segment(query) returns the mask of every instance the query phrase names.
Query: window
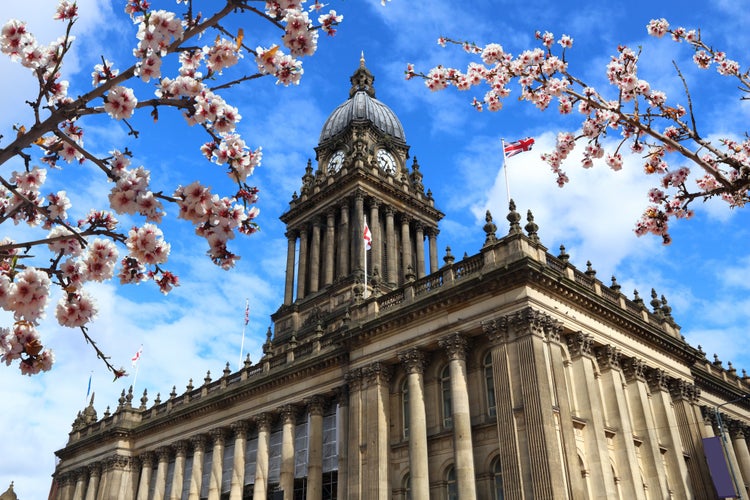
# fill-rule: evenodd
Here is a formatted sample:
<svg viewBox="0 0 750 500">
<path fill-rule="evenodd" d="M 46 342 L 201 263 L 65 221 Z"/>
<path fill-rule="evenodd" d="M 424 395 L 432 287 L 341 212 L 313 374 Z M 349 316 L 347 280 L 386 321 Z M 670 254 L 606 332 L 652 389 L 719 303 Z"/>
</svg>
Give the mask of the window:
<svg viewBox="0 0 750 500">
<path fill-rule="evenodd" d="M 449 365 L 447 365 L 440 371 L 440 383 L 442 406 L 441 404 L 442 412 L 442 427 L 447 429 L 452 428 L 452 397 L 451 388 L 450 369 Z"/>
<path fill-rule="evenodd" d="M 338 482 L 337 471 L 332 471 L 330 472 L 324 472 L 322 479 L 322 500 L 336 500 L 337 496 Z"/>
<path fill-rule="evenodd" d="M 446 498 L 449 500 L 458 500 L 458 492 L 456 476 L 455 468 L 452 465 L 448 470 L 446 476 Z"/>
<path fill-rule="evenodd" d="M 495 458 L 492 463 L 491 468 L 493 479 L 493 494 L 494 492 L 493 500 L 504 500 L 503 483 L 500 462 L 499 458 Z"/>
<path fill-rule="evenodd" d="M 403 427 L 403 435 L 404 439 L 408 439 L 409 435 L 409 413 L 408 390 L 408 377 L 406 377 L 402 384 L 402 405 Z"/>
<path fill-rule="evenodd" d="M 485 379 L 486 400 L 488 412 L 488 415 L 492 417 L 496 416 L 496 402 L 494 388 L 494 378 L 491 353 L 489 352 L 484 356 L 483 364 Z"/>
<path fill-rule="evenodd" d="M 404 500 L 411 500 L 410 478 L 410 474 L 408 473 L 407 473 L 403 481 Z"/>
</svg>

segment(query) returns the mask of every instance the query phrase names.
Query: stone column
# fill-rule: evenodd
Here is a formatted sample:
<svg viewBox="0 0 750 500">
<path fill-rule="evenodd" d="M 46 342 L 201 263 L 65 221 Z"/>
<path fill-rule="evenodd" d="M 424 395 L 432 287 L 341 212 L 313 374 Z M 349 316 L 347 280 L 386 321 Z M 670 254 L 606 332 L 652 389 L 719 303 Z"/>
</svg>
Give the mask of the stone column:
<svg viewBox="0 0 750 500">
<path fill-rule="evenodd" d="M 747 484 L 750 484 L 750 452 L 745 438 L 748 432 L 748 427 L 737 421 L 730 422 L 729 429 L 738 463 L 739 469 L 737 477 L 740 488 L 744 489 L 743 493 L 747 496 L 748 490 Z"/>
<path fill-rule="evenodd" d="M 108 481 L 108 494 L 117 500 L 131 500 L 135 494 L 133 480 L 133 460 L 130 456 L 115 455 L 108 460 L 107 468 L 110 470 L 110 477 Z"/>
<path fill-rule="evenodd" d="M 207 443 L 207 438 L 203 435 L 193 436 L 191 440 L 193 445 L 193 457 L 189 491 L 189 500 L 199 500 L 201 491 L 202 483 L 203 467 L 205 447 Z"/>
<path fill-rule="evenodd" d="M 598 380 L 599 376 L 593 350 L 593 336 L 582 332 L 576 332 L 566 337 L 571 359 L 571 385 L 574 389 L 575 393 L 573 412 L 579 417 L 587 422 L 582 430 L 586 472 L 588 476 L 588 485 L 592 494 L 597 494 L 609 498 L 617 498 L 617 487 L 615 483 L 609 458 L 604 417 L 605 411 L 602 400 L 602 393 Z"/>
<path fill-rule="evenodd" d="M 386 252 L 386 281 L 390 284 L 394 285 L 398 283 L 397 262 L 397 258 L 396 237 L 394 219 L 394 209 L 390 206 L 386 206 L 385 218 L 386 226 L 385 230 L 386 234 L 385 238 Z"/>
<path fill-rule="evenodd" d="M 171 456 L 171 449 L 168 447 L 161 447 L 156 450 L 156 452 L 158 459 L 157 472 L 152 500 L 163 500 L 165 495 L 166 489 L 167 471 L 169 460 Z"/>
<path fill-rule="evenodd" d="M 209 477 L 208 500 L 219 500 L 221 495 L 222 476 L 223 468 L 223 460 L 225 440 L 227 436 L 227 431 L 223 428 L 216 428 L 209 431 L 213 440 L 212 465 Z"/>
<path fill-rule="evenodd" d="M 335 269 L 334 266 L 334 258 L 335 252 L 334 248 L 335 236 L 335 209 L 331 206 L 326 213 L 326 229 L 324 241 L 324 279 L 323 281 L 324 287 L 333 283 Z"/>
<path fill-rule="evenodd" d="M 86 489 L 86 493 L 85 500 L 96 500 L 97 491 L 101 472 L 101 466 L 98 464 L 93 464 L 88 466 L 89 476 L 88 484 Z"/>
<path fill-rule="evenodd" d="M 405 278 L 411 271 L 409 270 L 411 266 L 413 271 L 411 240 L 410 233 L 410 218 L 407 214 L 402 214 L 401 219 L 401 234 L 402 264 L 402 274 Z M 412 480 L 413 482 L 413 475 Z"/>
<path fill-rule="evenodd" d="M 630 358 L 624 365 L 624 372 L 626 380 L 626 390 L 633 427 L 642 443 L 640 447 L 640 455 L 642 463 L 643 479 L 643 486 L 647 489 L 649 498 L 669 498 L 666 473 L 659 446 L 659 439 L 656 429 L 657 424 L 650 406 L 650 398 L 645 376 L 646 364 L 639 358 Z"/>
<path fill-rule="evenodd" d="M 304 298 L 306 294 L 306 284 L 308 272 L 308 261 L 307 257 L 308 249 L 308 238 L 307 227 L 300 228 L 300 242 L 299 257 L 297 279 L 297 300 Z"/>
<path fill-rule="evenodd" d="M 423 374 L 425 366 L 425 357 L 423 352 L 415 348 L 399 353 L 399 358 L 406 368 L 408 380 L 409 402 L 409 456 L 412 498 L 421 499 L 426 499 L 430 497 L 428 468 L 428 454 L 425 404 L 424 399 L 424 391 Z"/>
<path fill-rule="evenodd" d="M 288 240 L 285 287 L 284 305 L 291 305 L 294 299 L 293 295 L 294 291 L 294 276 L 295 258 L 296 242 L 297 236 L 294 231 L 290 231 L 285 234 Z"/>
<path fill-rule="evenodd" d="M 318 292 L 320 279 L 320 258 L 321 236 L 321 222 L 319 217 L 315 216 L 312 221 L 312 238 L 310 254 L 310 260 L 309 264 L 310 270 L 310 293 Z"/>
<path fill-rule="evenodd" d="M 59 475 L 57 478 L 59 485 L 59 494 L 58 498 L 61 500 L 72 500 L 74 493 L 74 484 L 75 480 L 73 470 Z"/>
<path fill-rule="evenodd" d="M 170 500 L 181 500 L 184 481 L 184 472 L 187 453 L 189 445 L 188 441 L 182 440 L 174 444 L 173 447 L 175 454 L 175 464 L 172 479 L 171 477 L 172 484 L 170 492 Z"/>
<path fill-rule="evenodd" d="M 137 500 L 149 500 L 150 484 L 155 458 L 155 454 L 152 452 L 145 452 L 138 457 L 141 463 L 141 467 L 139 485 L 137 493 Z"/>
<path fill-rule="evenodd" d="M 280 481 L 279 485 L 284 495 L 284 500 L 293 500 L 295 463 L 294 462 L 294 449 L 296 416 L 298 411 L 296 407 L 292 405 L 286 405 L 279 409 L 282 422 L 282 445 L 281 454 Z"/>
<path fill-rule="evenodd" d="M 601 387 L 608 426 L 617 429 L 612 438 L 618 476 L 615 480 L 622 498 L 645 499 L 640 477 L 640 471 L 633 439 L 633 430 L 631 420 L 628 412 L 626 395 L 623 389 L 624 381 L 620 365 L 620 352 L 615 346 L 607 345 L 596 349 L 596 356 L 600 374 Z"/>
<path fill-rule="evenodd" d="M 87 479 L 88 471 L 86 467 L 78 468 L 74 473 L 75 485 L 72 498 L 75 500 L 84 500 L 84 496 Z"/>
<path fill-rule="evenodd" d="M 264 413 L 254 418 L 258 431 L 258 443 L 256 461 L 256 465 L 255 480 L 253 492 L 253 498 L 260 499 L 264 499 L 267 497 L 269 465 L 269 445 L 270 437 L 271 415 L 268 413 Z"/>
<path fill-rule="evenodd" d="M 382 263 L 382 254 L 383 242 L 381 236 L 379 217 L 379 204 L 377 200 L 371 198 L 370 203 L 370 214 L 368 223 L 372 234 L 372 248 L 370 258 L 368 261 L 368 266 L 370 270 L 371 275 L 376 267 L 377 267 L 381 277 L 383 268 Z"/>
<path fill-rule="evenodd" d="M 439 345 L 446 350 L 449 361 L 451 392 L 453 430 L 454 458 L 458 489 L 458 498 L 477 498 L 476 481 L 473 457 L 473 443 L 471 429 L 471 420 L 466 369 L 466 358 L 468 342 L 464 336 L 454 333 L 440 340 Z"/>
<path fill-rule="evenodd" d="M 347 387 L 342 387 L 337 390 L 336 402 L 338 407 L 337 437 L 338 459 L 338 475 L 337 498 L 341 499 L 348 498 L 349 445 L 349 395 Z"/>
<path fill-rule="evenodd" d="M 354 214 L 355 220 L 353 224 L 355 236 L 352 247 L 352 251 L 355 256 L 354 260 L 356 269 L 364 271 L 364 242 L 363 238 L 364 230 L 364 192 L 358 189 L 355 193 L 355 207 Z"/>
<path fill-rule="evenodd" d="M 248 424 L 245 420 L 232 423 L 231 427 L 234 433 L 235 439 L 233 469 L 231 473 L 230 492 L 229 500 L 242 500 L 243 495 L 245 467 L 245 454 L 247 439 Z"/>
<path fill-rule="evenodd" d="M 425 260 L 424 237 L 424 231 L 423 226 L 420 222 L 416 222 L 415 225 L 416 263 L 416 274 L 418 279 L 425 276 Z"/>
<path fill-rule="evenodd" d="M 712 481 L 703 450 L 702 433 L 702 419 L 699 419 L 694 407 L 697 400 L 699 391 L 693 384 L 681 379 L 673 379 L 670 384 L 670 392 L 681 443 L 683 451 L 691 457 L 687 465 L 691 495 L 695 498 L 710 498 L 714 492 Z"/>
<path fill-rule="evenodd" d="M 437 244 L 437 236 L 439 231 L 435 228 L 428 228 L 427 233 L 428 234 L 429 246 L 430 274 L 436 272 L 439 268 Z"/>
<path fill-rule="evenodd" d="M 723 445 L 725 448 L 727 458 L 731 466 L 730 474 L 733 470 L 733 479 L 738 489 L 738 498 L 741 500 L 748 500 L 747 493 L 742 476 L 734 443 L 730 438 L 729 427 L 733 425 L 733 420 L 726 414 L 721 415 L 722 420 L 723 434 L 719 434 L 723 441 Z"/>
<path fill-rule="evenodd" d="M 350 251 L 349 242 L 349 203 L 347 199 L 341 200 L 340 215 L 340 228 L 338 234 L 339 243 L 338 246 L 339 250 L 338 255 L 338 277 L 343 278 L 349 274 L 349 255 Z"/>
<path fill-rule="evenodd" d="M 349 393 L 348 439 L 342 443 L 342 447 L 347 447 L 348 459 L 346 495 L 341 498 L 363 498 L 363 480 L 362 473 L 363 451 L 365 446 L 363 426 L 363 405 L 362 400 L 363 382 L 361 369 L 355 369 L 347 372 L 346 377 Z"/>
<path fill-rule="evenodd" d="M 667 474 L 670 492 L 676 498 L 689 498 L 690 494 L 687 482 L 688 476 L 674 410 L 668 391 L 669 378 L 664 370 L 655 368 L 648 372 L 647 377 L 651 394 L 651 398 L 658 436 L 660 444 L 667 449 L 663 459 L 667 465 Z"/>
<path fill-rule="evenodd" d="M 389 465 L 390 447 L 388 436 L 389 428 L 388 416 L 389 412 L 389 391 L 390 370 L 384 363 L 374 363 L 362 369 L 364 381 L 362 396 L 363 413 L 363 440 L 365 444 L 364 449 L 362 483 L 363 498 L 386 500 L 390 499 Z"/>
<path fill-rule="evenodd" d="M 314 396 L 307 401 L 307 409 L 310 421 L 310 431 L 308 441 L 307 500 L 322 500 L 322 476 L 323 454 L 323 415 L 325 404 L 325 399 L 319 396 Z"/>
</svg>

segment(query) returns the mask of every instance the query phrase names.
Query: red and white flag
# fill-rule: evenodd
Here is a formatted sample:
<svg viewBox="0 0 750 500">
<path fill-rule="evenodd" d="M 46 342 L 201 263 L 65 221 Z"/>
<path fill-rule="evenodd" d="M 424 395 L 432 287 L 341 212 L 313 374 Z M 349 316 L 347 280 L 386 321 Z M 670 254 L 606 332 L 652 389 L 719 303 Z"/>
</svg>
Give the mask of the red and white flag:
<svg viewBox="0 0 750 500">
<path fill-rule="evenodd" d="M 365 222 L 363 238 L 365 243 L 365 246 L 366 250 L 367 250 L 371 249 L 372 241 L 372 234 L 366 222 Z"/>
<path fill-rule="evenodd" d="M 506 158 L 508 158 L 523 152 L 530 151 L 535 141 L 532 137 L 528 137 L 514 142 L 508 143 L 503 142 L 504 154 Z"/>
<path fill-rule="evenodd" d="M 143 349 L 143 346 L 141 346 L 136 353 L 132 356 L 131 361 L 132 366 L 135 367 L 141 357 Z"/>
</svg>

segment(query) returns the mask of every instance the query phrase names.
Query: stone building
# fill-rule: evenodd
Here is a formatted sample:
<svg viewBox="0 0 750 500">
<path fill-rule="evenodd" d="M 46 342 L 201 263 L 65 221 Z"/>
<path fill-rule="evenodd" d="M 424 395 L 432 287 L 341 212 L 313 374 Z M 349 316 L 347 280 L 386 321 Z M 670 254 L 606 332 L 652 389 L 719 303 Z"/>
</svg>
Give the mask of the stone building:
<svg viewBox="0 0 750 500">
<path fill-rule="evenodd" d="M 228 365 L 221 375 L 154 401 L 124 391 L 115 410 L 99 417 L 92 403 L 78 415 L 54 475 L 57 500 L 150 499 L 514 499 L 713 499 L 718 495 L 705 457 L 703 439 L 721 435 L 733 482 L 745 499 L 750 479 L 748 377 L 684 342 L 666 300 L 653 292 L 647 305 L 641 297 L 626 298 L 616 281 L 602 284 L 589 264 L 584 272 L 571 265 L 563 247 L 555 256 L 540 242 L 531 212 L 523 221 L 512 202 L 500 229 L 487 212 L 484 244 L 475 255 L 455 258 L 448 248 L 438 260 L 438 223 L 443 216 L 424 184 L 416 157 L 411 162 L 402 124 L 391 110 L 375 98 L 374 78 L 362 62 L 352 76 L 349 98 L 324 122 L 314 165 L 310 161 L 283 217 L 288 237 L 284 302 L 273 316 L 261 360 L 232 373 Z M 371 249 L 364 243 L 365 226 L 371 231 Z"/>
</svg>

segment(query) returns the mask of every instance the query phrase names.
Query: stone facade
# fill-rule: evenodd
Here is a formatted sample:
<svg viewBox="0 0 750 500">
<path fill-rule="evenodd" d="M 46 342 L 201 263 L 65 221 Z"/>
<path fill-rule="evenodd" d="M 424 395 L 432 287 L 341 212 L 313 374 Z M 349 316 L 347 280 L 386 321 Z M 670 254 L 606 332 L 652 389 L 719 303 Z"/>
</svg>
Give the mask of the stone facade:
<svg viewBox="0 0 750 500">
<path fill-rule="evenodd" d="M 317 170 L 310 162 L 282 220 L 287 226 L 288 250 L 284 302 L 275 314 L 260 361 L 232 373 L 228 366 L 217 381 L 207 375 L 203 384 L 149 405 L 146 393 L 135 407 L 132 392 L 123 394 L 115 411 L 98 418 L 92 403 L 76 420 L 54 476 L 57 500 L 298 499 L 613 499 L 716 498 L 701 439 L 721 435 L 741 497 L 746 499 L 750 478 L 748 378 L 685 342 L 665 300 L 653 293 L 649 309 L 638 295 L 627 299 L 613 278 L 611 286 L 598 281 L 591 266 L 582 272 L 570 264 L 563 248 L 556 257 L 540 243 L 531 213 L 524 228 L 512 202 L 503 235 L 488 212 L 484 245 L 477 254 L 457 260 L 447 251 L 441 264 L 437 257 L 438 222 L 443 216 L 424 187 L 416 159 L 407 167 L 408 149 L 401 124 L 387 106 L 375 100 L 374 79 L 363 63 L 352 77 L 350 97 L 327 121 L 317 150 Z M 373 247 L 366 252 L 362 237 L 365 220 L 373 235 Z"/>
</svg>

